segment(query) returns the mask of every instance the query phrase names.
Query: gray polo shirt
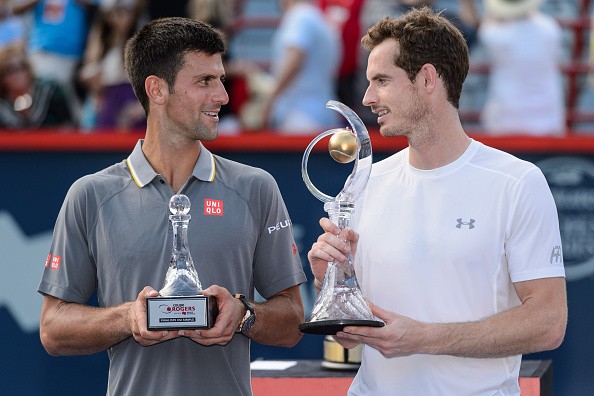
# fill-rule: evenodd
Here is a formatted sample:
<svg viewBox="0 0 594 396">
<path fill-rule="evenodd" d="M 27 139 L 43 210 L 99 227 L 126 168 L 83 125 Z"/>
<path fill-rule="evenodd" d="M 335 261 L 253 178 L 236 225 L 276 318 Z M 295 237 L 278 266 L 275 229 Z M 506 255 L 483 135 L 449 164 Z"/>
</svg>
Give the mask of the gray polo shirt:
<svg viewBox="0 0 594 396">
<path fill-rule="evenodd" d="M 141 150 L 142 139 L 127 159 L 97 173 L 83 177 L 75 182 L 69 190 L 56 222 L 52 244 L 38 291 L 67 301 L 85 304 L 96 290 L 100 306 L 111 306 L 134 300 L 144 286 L 149 285 L 158 290 L 162 287 L 172 250 L 172 228 L 169 218 L 168 201 L 175 191 L 151 167 Z M 203 288 L 215 284 L 225 287 L 232 293 L 242 293 L 253 299 L 254 287 L 265 299 L 306 280 L 291 230 L 291 222 L 277 185 L 272 176 L 263 170 L 234 162 L 214 155 L 203 147 L 191 177 L 179 192 L 188 196 L 191 202 L 188 236 L 191 254 Z M 144 348 L 130 338 L 108 349 L 110 364 L 108 394 L 177 395 L 251 395 L 249 360 L 249 339 L 237 334 L 227 346 L 204 347 L 187 339 L 178 339 Z"/>
</svg>

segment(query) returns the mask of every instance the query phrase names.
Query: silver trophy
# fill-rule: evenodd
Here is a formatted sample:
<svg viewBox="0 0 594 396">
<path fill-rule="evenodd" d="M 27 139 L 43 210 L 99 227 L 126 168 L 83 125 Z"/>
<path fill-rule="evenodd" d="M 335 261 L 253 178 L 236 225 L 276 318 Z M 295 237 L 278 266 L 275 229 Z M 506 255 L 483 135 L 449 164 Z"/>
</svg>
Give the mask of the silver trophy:
<svg viewBox="0 0 594 396">
<path fill-rule="evenodd" d="M 209 328 L 213 326 L 217 313 L 216 299 L 201 294 L 202 287 L 190 253 L 187 233 L 190 219 L 190 200 L 186 195 L 178 194 L 170 198 L 169 207 L 171 214 L 169 218 L 173 227 L 173 244 L 172 253 L 163 288 L 159 292 L 159 297 L 147 298 L 147 329 L 152 330 L 175 330 Z"/>
<path fill-rule="evenodd" d="M 352 129 L 344 128 L 331 129 L 320 134 L 306 148 L 302 162 L 302 176 L 307 187 L 314 196 L 324 203 L 324 209 L 328 214 L 331 221 L 338 225 L 341 230 L 350 226 L 350 219 L 355 210 L 354 202 L 363 191 L 369 178 L 372 165 L 372 155 L 371 142 L 366 127 L 353 110 L 338 101 L 328 101 L 327 107 L 341 113 L 348 121 Z M 351 256 L 349 254 L 345 262 L 332 262 L 328 264 L 324 280 L 308 321 L 299 325 L 299 330 L 304 333 L 333 335 L 347 326 L 362 326 L 383 327 L 385 322 L 376 320 L 364 299 L 356 278 Z M 330 135 L 329 150 L 331 156 L 340 163 L 356 162 L 340 193 L 335 197 L 324 194 L 314 186 L 309 177 L 307 169 L 309 156 L 316 143 Z"/>
</svg>

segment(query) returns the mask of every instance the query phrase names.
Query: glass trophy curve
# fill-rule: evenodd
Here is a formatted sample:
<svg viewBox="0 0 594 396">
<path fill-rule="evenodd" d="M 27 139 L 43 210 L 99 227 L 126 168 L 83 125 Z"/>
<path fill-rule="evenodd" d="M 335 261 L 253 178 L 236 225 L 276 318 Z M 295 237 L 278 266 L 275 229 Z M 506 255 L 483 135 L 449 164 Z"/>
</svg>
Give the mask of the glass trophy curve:
<svg viewBox="0 0 594 396">
<path fill-rule="evenodd" d="M 350 253 L 344 263 L 334 262 L 329 263 L 321 289 L 316 299 L 309 320 L 299 325 L 299 330 L 304 333 L 328 335 L 333 335 L 347 326 L 361 326 L 380 327 L 384 326 L 384 322 L 376 319 L 365 301 L 357 280 Z M 356 139 L 356 154 L 353 169 L 339 194 L 335 197 L 322 193 L 311 181 L 307 168 L 310 153 L 316 144 L 325 137 L 338 133 L 344 133 L 345 128 L 337 128 L 325 131 L 312 140 L 306 149 L 302 161 L 302 177 L 309 191 L 318 199 L 324 203 L 324 209 L 328 214 L 331 221 L 338 225 L 341 230 L 350 226 L 350 219 L 355 210 L 355 201 L 363 191 L 370 176 L 372 164 L 372 154 L 371 141 L 367 130 L 362 121 L 353 110 L 340 102 L 330 100 L 325 107 L 336 110 L 346 118 Z"/>
</svg>

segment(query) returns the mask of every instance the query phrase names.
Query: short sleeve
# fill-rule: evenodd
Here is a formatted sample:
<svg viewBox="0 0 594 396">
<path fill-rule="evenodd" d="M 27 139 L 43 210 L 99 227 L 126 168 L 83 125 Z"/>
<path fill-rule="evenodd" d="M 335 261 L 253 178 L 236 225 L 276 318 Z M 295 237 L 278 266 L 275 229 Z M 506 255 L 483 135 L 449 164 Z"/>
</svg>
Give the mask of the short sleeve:
<svg viewBox="0 0 594 396">
<path fill-rule="evenodd" d="M 536 167 L 520 179 L 516 193 L 515 202 L 511 212 L 511 218 L 505 249 L 511 278 L 513 282 L 549 277 L 561 277 L 565 276 L 558 216 L 556 206 L 552 194 L 544 176 L 540 170 Z"/>
</svg>

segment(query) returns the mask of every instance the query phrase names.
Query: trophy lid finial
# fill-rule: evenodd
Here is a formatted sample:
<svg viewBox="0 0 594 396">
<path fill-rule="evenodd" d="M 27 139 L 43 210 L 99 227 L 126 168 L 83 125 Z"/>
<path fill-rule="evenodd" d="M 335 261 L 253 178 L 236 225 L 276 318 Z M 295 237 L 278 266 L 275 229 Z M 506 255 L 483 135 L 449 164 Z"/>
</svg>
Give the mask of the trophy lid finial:
<svg viewBox="0 0 594 396">
<path fill-rule="evenodd" d="M 185 215 L 189 213 L 191 204 L 189 199 L 186 195 L 182 194 L 177 194 L 172 196 L 170 200 L 169 205 L 170 212 L 174 215 Z"/>
</svg>

